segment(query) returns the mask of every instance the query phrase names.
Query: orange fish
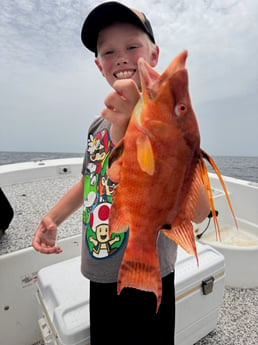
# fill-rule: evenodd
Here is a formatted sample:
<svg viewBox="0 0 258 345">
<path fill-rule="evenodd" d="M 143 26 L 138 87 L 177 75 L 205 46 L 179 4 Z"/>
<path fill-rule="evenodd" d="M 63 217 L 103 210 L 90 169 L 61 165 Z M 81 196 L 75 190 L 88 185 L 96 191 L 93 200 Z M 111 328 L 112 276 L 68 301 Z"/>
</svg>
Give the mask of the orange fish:
<svg viewBox="0 0 258 345">
<path fill-rule="evenodd" d="M 200 185 L 204 184 L 207 191 L 213 216 L 215 220 L 215 228 L 219 235 L 218 223 L 216 217 L 207 170 L 203 158 L 207 159 L 211 163 L 219 177 L 227 196 L 226 189 L 221 177 L 212 159 L 205 152 L 200 149 L 200 136 L 197 121 L 192 107 L 188 90 L 188 75 L 185 66 L 187 50 L 176 57 L 164 73 L 160 75 L 149 66 L 143 59 L 139 59 L 138 66 L 141 79 L 142 95 L 134 110 L 124 138 L 117 144 L 110 156 L 108 173 L 110 178 L 118 184 L 115 190 L 109 221 L 110 234 L 129 231 L 129 237 L 127 246 L 119 272 L 118 283 L 118 295 L 124 287 L 131 287 L 147 291 L 153 291 L 157 298 L 157 311 L 161 302 L 162 286 L 156 243 L 159 231 L 163 231 L 170 239 L 174 241 L 189 253 L 195 255 L 198 261 L 193 227 L 191 222 L 197 201 Z"/>
</svg>

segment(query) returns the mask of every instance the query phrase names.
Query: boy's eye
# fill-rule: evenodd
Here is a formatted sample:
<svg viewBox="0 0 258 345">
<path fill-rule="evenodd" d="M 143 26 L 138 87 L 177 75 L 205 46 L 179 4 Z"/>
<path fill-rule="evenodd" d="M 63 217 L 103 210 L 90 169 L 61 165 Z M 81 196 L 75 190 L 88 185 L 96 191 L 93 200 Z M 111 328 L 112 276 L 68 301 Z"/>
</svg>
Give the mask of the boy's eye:
<svg viewBox="0 0 258 345">
<path fill-rule="evenodd" d="M 127 47 L 128 50 L 132 50 L 138 47 L 135 45 L 131 45 Z"/>
<path fill-rule="evenodd" d="M 109 50 L 105 51 L 103 55 L 109 55 L 113 53 L 113 50 Z"/>
</svg>

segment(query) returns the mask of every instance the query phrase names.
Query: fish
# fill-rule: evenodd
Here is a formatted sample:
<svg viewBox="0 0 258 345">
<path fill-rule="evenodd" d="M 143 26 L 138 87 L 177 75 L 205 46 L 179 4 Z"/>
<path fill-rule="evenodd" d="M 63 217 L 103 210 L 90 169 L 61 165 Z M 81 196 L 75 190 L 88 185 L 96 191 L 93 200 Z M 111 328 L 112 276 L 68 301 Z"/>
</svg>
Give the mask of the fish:
<svg viewBox="0 0 258 345">
<path fill-rule="evenodd" d="M 210 163 L 219 177 L 225 193 L 236 224 L 236 220 L 225 185 L 213 159 L 200 147 L 200 133 L 196 117 L 191 104 L 188 85 L 188 73 L 185 67 L 188 52 L 185 50 L 176 57 L 161 75 L 157 72 L 141 57 L 138 61 L 138 67 L 141 83 L 141 96 L 133 111 L 125 136 L 117 144 L 110 154 L 107 173 L 110 179 L 117 183 L 113 196 L 109 219 L 109 234 L 129 231 L 129 236 L 126 248 L 119 271 L 117 283 L 117 291 L 119 295 L 124 287 L 129 287 L 152 292 L 156 295 L 158 312 L 162 296 L 162 283 L 157 250 L 157 239 L 160 231 L 190 254 L 195 255 L 198 264 L 198 259 L 192 220 L 199 192 L 200 186 L 204 185 L 210 205 L 216 232 L 220 237 L 219 226 L 217 219 L 207 170 L 204 159 Z"/>
</svg>

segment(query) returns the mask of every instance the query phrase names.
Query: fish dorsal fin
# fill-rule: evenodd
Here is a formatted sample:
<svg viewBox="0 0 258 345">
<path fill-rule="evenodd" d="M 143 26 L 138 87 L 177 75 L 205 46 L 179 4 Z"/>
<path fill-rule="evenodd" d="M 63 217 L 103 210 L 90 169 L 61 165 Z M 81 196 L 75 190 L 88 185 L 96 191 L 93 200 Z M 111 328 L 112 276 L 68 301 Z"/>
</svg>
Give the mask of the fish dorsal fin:
<svg viewBox="0 0 258 345">
<path fill-rule="evenodd" d="M 188 54 L 186 50 L 185 50 L 175 58 L 169 66 L 161 75 L 152 68 L 143 58 L 139 58 L 138 63 L 138 69 L 140 74 L 142 94 L 144 100 L 143 104 L 149 99 L 154 99 L 159 92 L 160 86 L 163 82 L 167 80 L 174 74 L 178 71 L 185 68 L 185 62 Z"/>
<path fill-rule="evenodd" d="M 223 188 L 227 201 L 233 217 L 236 227 L 238 230 L 238 226 L 235 214 L 234 213 L 230 200 L 225 184 L 219 171 L 213 159 L 203 150 L 201 150 L 201 156 L 205 159 L 207 160 L 214 170 L 219 179 L 220 182 Z M 203 174 L 205 179 L 204 183 L 205 187 L 207 186 L 206 190 L 209 199 L 212 203 L 213 204 L 212 193 L 209 181 L 207 169 L 203 160 L 202 159 L 202 164 Z M 212 211 L 213 218 L 216 223 L 216 216 L 214 207 L 213 205 Z M 215 227 L 216 229 L 216 225 L 215 223 Z M 217 227 L 219 230 L 218 226 Z"/>
<path fill-rule="evenodd" d="M 190 187 L 181 209 L 179 211 L 172 225 L 170 230 L 165 229 L 167 228 L 162 228 L 162 232 L 168 237 L 180 246 L 186 251 L 190 254 L 195 256 L 198 264 L 197 250 L 196 252 L 195 238 L 192 223 L 192 221 L 198 198 L 200 187 L 202 184 L 201 172 L 198 164 L 195 169 L 194 176 Z"/>
<path fill-rule="evenodd" d="M 167 79 L 177 72 L 181 70 L 185 69 L 185 64 L 188 53 L 186 50 L 184 50 L 175 58 L 167 68 L 162 74 L 161 73 L 160 79 L 162 83 L 162 80 L 166 80 Z"/>
<path fill-rule="evenodd" d="M 220 230 L 219 225 L 216 214 L 215 209 L 210 182 L 207 169 L 204 161 L 202 157 L 201 158 L 199 164 L 202 174 L 203 186 L 204 184 L 205 189 L 208 199 L 211 211 L 213 218 L 215 231 L 216 235 L 216 239 L 219 240 L 221 239 L 220 234 Z"/>
<path fill-rule="evenodd" d="M 123 139 L 118 142 L 118 143 L 112 151 L 109 157 L 107 173 L 110 179 L 114 182 L 119 183 L 120 181 L 120 172 L 122 163 L 122 159 L 124 148 L 124 141 Z"/>
<path fill-rule="evenodd" d="M 171 230 L 162 229 L 162 232 L 181 247 L 188 253 L 195 256 L 198 264 L 198 259 L 195 241 L 195 238 L 192 224 L 190 221 L 186 222 L 186 221 L 177 226 L 172 226 Z"/>
<path fill-rule="evenodd" d="M 140 166 L 141 170 L 152 176 L 154 174 L 155 166 L 155 161 L 152 146 L 149 138 L 146 134 L 143 134 L 139 135 L 136 141 L 137 151 L 137 159 Z"/>
</svg>

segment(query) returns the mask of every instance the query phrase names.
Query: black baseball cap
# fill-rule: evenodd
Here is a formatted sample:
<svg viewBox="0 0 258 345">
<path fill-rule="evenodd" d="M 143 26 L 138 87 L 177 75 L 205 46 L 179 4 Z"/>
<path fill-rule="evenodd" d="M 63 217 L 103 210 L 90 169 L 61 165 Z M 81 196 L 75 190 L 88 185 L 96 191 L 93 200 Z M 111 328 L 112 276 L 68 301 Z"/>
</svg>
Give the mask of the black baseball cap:
<svg viewBox="0 0 258 345">
<path fill-rule="evenodd" d="M 82 28 L 81 35 L 81 39 L 84 45 L 97 56 L 97 45 L 98 35 L 101 30 L 106 27 L 116 22 L 122 22 L 134 24 L 144 31 L 149 37 L 152 42 L 155 43 L 153 31 L 151 25 L 149 21 L 143 13 L 136 10 L 128 7 L 118 2 L 112 1 L 101 4 L 94 8 L 89 14 L 86 18 Z"/>
</svg>

